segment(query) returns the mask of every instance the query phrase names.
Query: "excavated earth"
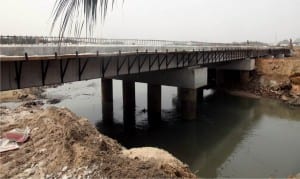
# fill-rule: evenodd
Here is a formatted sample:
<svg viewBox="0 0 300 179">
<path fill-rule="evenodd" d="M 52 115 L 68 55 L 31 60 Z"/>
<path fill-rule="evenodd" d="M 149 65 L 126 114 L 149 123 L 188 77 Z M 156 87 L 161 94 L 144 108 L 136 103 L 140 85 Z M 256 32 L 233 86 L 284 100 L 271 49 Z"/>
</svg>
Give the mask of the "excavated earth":
<svg viewBox="0 0 300 179">
<path fill-rule="evenodd" d="M 261 96 L 278 99 L 284 102 L 294 106 L 300 106 L 300 46 L 294 50 L 294 56 L 282 59 L 257 59 L 255 63 L 256 63 L 256 69 L 250 81 L 243 85 L 236 86 L 233 88 L 246 92 L 248 92 L 257 96 Z"/>
<path fill-rule="evenodd" d="M 28 141 L 20 145 L 19 149 L 12 151 L 1 153 L 0 158 L 0 178 L 98 178 L 102 177 L 125 178 L 150 178 L 168 178 L 179 177 L 192 178 L 196 176 L 189 170 L 188 166 L 183 163 L 164 150 L 153 148 L 140 148 L 128 150 L 122 146 L 116 141 L 98 132 L 96 128 L 86 119 L 77 116 L 66 108 L 60 108 L 52 107 L 45 109 L 41 108 L 38 103 L 29 103 L 13 110 L 5 107 L 0 107 L 0 113 L 1 117 L 0 124 L 0 133 L 2 137 L 5 132 L 15 128 L 24 128 L 28 127 L 31 129 L 30 136 Z"/>
</svg>

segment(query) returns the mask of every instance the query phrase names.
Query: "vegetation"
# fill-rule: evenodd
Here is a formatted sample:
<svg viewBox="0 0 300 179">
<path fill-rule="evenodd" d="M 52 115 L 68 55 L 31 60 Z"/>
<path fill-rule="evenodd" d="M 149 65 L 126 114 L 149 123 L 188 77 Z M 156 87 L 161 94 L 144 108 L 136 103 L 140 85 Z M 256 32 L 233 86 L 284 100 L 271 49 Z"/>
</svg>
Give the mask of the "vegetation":
<svg viewBox="0 0 300 179">
<path fill-rule="evenodd" d="M 115 0 L 56 0 L 56 2 L 53 11 L 53 21 L 51 30 L 52 32 L 54 28 L 58 23 L 59 27 L 59 37 L 64 37 L 65 32 L 72 33 L 77 37 L 81 34 L 84 29 L 87 36 L 91 36 L 94 28 L 96 24 L 99 17 L 101 21 L 104 21 L 108 8 L 113 8 L 114 4 L 115 4 Z"/>
</svg>

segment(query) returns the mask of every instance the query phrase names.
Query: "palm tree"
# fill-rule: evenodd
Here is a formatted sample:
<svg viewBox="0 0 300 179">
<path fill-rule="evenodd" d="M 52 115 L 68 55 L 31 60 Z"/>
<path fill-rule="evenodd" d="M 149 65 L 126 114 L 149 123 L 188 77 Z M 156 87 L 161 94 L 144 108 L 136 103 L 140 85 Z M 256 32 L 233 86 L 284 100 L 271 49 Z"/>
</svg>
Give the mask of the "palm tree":
<svg viewBox="0 0 300 179">
<path fill-rule="evenodd" d="M 103 22 L 107 13 L 109 7 L 113 8 L 114 3 L 115 5 L 115 0 L 57 0 L 53 9 L 53 20 L 51 29 L 51 33 L 53 31 L 54 27 L 58 25 L 59 29 L 59 37 L 62 38 L 66 32 L 70 34 L 70 33 L 74 33 L 75 36 L 80 36 L 84 28 L 87 36 L 91 36 L 92 34 L 98 18 Z"/>
</svg>

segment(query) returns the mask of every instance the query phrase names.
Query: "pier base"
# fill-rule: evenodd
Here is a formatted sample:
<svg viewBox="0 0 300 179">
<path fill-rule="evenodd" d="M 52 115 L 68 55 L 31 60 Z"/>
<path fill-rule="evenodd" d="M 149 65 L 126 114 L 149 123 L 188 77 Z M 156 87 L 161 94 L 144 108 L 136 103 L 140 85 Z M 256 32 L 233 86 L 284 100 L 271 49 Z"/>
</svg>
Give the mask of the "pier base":
<svg viewBox="0 0 300 179">
<path fill-rule="evenodd" d="M 148 105 L 148 120 L 150 125 L 154 125 L 158 123 L 161 119 L 161 85 L 152 84 L 148 84 L 148 93 L 147 97 L 148 97 L 147 101 Z"/>
<path fill-rule="evenodd" d="M 102 115 L 103 123 L 106 124 L 112 124 L 113 122 L 113 90 L 112 79 L 108 79 L 102 78 L 101 81 L 101 85 L 102 103 Z"/>
<path fill-rule="evenodd" d="M 196 119 L 197 115 L 197 89 L 196 89 L 178 88 L 178 97 L 179 103 L 181 110 L 180 110 L 182 114 L 182 118 L 186 120 L 191 120 Z"/>
<path fill-rule="evenodd" d="M 135 100 L 135 82 L 133 81 L 129 81 L 123 80 L 122 82 L 123 100 L 123 115 L 124 125 L 125 129 L 130 130 L 135 128 L 135 105 L 136 107 Z"/>
</svg>

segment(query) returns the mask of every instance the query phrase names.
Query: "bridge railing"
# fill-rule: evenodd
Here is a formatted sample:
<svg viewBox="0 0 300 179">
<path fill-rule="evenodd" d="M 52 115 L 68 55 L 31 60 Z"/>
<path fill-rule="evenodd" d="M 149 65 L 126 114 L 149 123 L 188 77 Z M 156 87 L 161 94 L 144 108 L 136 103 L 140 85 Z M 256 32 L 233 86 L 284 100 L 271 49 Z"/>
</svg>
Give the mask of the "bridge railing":
<svg viewBox="0 0 300 179">
<path fill-rule="evenodd" d="M 178 45 L 191 45 L 194 43 L 185 41 L 180 42 L 176 41 L 158 40 L 154 40 L 132 39 L 117 39 L 95 38 L 88 38 L 66 37 L 61 38 L 57 37 L 37 36 L 5 36 L 1 35 L 0 38 L 0 44 L 4 44 L 9 45 L 16 44 L 20 45 L 25 44 L 23 45 L 44 44 L 53 44 L 74 45 L 88 44 L 95 45 L 140 45 L 138 46 L 145 45 L 157 46 Z"/>
<path fill-rule="evenodd" d="M 89 38 L 67 37 L 63 37 L 63 38 L 51 36 L 9 36 L 0 35 L 0 45 L 59 45 L 59 44 L 64 46 L 73 45 L 121 45 L 152 46 L 210 46 L 221 47 L 238 46 L 236 47 L 243 46 L 262 46 L 265 44 L 251 43 L 253 44 L 237 43 L 212 43 L 192 41 L 180 41 L 158 40 L 132 39 L 118 39 L 96 38 Z"/>
</svg>

